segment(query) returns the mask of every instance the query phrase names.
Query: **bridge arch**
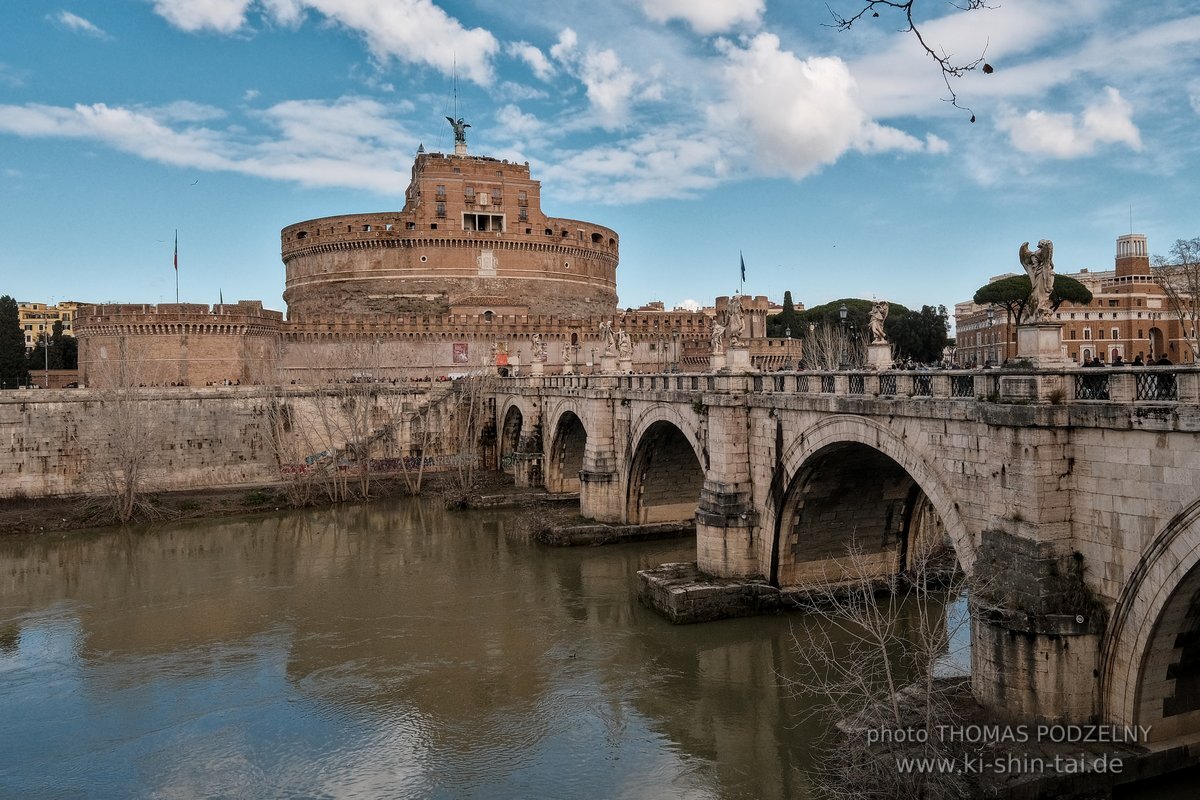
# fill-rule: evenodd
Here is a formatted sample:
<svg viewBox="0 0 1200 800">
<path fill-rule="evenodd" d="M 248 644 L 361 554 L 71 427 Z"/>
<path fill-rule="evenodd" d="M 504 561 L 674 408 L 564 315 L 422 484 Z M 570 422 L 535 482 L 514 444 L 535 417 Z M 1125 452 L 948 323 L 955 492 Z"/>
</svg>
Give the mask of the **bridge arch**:
<svg viewBox="0 0 1200 800">
<path fill-rule="evenodd" d="M 1104 717 L 1114 724 L 1151 726 L 1151 739 L 1158 740 L 1200 731 L 1200 499 L 1173 517 L 1146 550 L 1124 586 L 1114 610 L 1102 648 L 1101 691 Z"/>
<path fill-rule="evenodd" d="M 577 411 L 570 408 L 563 408 L 553 419 L 550 429 L 551 433 L 544 472 L 546 491 L 553 493 L 572 493 L 581 491 L 580 473 L 583 468 L 587 439 L 586 427 Z"/>
<path fill-rule="evenodd" d="M 865 555 L 882 570 L 897 571 L 907 566 L 908 552 L 922 535 L 928 537 L 944 526 L 962 568 L 970 574 L 976 557 L 976 542 L 936 470 L 906 441 L 879 423 L 859 416 L 841 414 L 823 419 L 807 429 L 785 450 L 782 460 L 784 488 L 776 504 L 771 559 L 771 580 L 782 586 L 828 576 L 825 570 L 837 570 L 842 565 L 851 532 L 862 523 L 871 533 L 861 541 Z M 818 541 L 793 541 L 819 529 L 832 533 Z"/>
<path fill-rule="evenodd" d="M 533 432 L 537 422 L 536 409 L 530 407 L 525 398 L 510 396 L 498 404 L 497 425 L 498 451 L 502 467 L 511 474 L 510 462 L 513 454 L 522 451 L 523 444 Z"/>
<path fill-rule="evenodd" d="M 631 427 L 632 448 L 627 481 L 626 520 L 632 524 L 674 521 L 684 522 L 694 518 L 705 479 L 705 455 L 696 435 L 683 417 L 673 407 L 657 404 L 642 413 Z"/>
</svg>

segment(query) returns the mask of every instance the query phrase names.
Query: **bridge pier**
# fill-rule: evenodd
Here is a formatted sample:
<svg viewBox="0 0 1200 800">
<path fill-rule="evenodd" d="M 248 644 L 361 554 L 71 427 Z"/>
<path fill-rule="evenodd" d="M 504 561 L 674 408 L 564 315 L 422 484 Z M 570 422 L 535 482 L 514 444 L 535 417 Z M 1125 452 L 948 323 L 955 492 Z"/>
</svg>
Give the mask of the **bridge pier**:
<svg viewBox="0 0 1200 800">
<path fill-rule="evenodd" d="M 582 516 L 599 522 L 625 523 L 625 505 L 613 432 L 613 409 L 609 403 L 599 403 L 590 409 L 586 421 L 588 433 L 580 474 L 580 512 Z"/>
<path fill-rule="evenodd" d="M 740 405 L 711 405 L 707 407 L 708 465 L 696 515 L 697 527 L 697 566 L 703 572 L 723 578 L 766 577 L 762 568 L 760 517 L 753 500 L 750 467 L 750 441 L 746 435 L 748 410 Z"/>
<path fill-rule="evenodd" d="M 1083 558 L 1077 554 L 1064 556 L 1052 544 L 992 529 L 983 532 L 977 574 L 980 583 L 972 598 L 972 686 L 977 701 L 994 712 L 1012 719 L 1084 724 L 1097 719 L 1100 709 L 1098 682 L 1102 637 L 1108 619 L 1104 604 L 1094 596 L 1084 580 Z"/>
</svg>

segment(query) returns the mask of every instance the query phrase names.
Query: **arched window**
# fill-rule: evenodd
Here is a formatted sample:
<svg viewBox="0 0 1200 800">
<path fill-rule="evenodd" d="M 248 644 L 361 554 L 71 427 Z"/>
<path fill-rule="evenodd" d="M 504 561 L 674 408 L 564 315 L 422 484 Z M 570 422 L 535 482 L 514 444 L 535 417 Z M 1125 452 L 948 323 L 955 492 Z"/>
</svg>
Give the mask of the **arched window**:
<svg viewBox="0 0 1200 800">
<path fill-rule="evenodd" d="M 494 317 L 494 312 L 491 310 L 486 310 L 483 315 L 485 322 L 492 322 Z"/>
</svg>

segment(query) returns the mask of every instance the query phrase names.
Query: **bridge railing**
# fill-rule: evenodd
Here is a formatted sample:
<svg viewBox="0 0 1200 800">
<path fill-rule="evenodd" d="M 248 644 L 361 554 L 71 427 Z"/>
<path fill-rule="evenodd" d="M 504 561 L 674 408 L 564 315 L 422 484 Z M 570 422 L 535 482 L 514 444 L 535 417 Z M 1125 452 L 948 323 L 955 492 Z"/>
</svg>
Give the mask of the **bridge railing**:
<svg viewBox="0 0 1200 800">
<path fill-rule="evenodd" d="M 525 376 L 500 379 L 502 388 L 513 391 L 538 387 L 566 390 L 611 389 L 633 392 L 755 393 L 888 398 L 903 399 L 1008 402 L 1163 403 L 1200 404 L 1200 365 L 1174 365 L 1170 366 L 1029 369 L 838 371 L 792 371 L 768 373 L 658 373 Z"/>
</svg>

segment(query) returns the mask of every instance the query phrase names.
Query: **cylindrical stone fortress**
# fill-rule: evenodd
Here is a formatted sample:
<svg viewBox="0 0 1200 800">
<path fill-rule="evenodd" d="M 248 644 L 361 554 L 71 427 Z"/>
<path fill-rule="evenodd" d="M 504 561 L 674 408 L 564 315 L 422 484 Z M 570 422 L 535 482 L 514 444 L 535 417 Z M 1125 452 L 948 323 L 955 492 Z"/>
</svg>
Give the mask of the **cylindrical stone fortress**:
<svg viewBox="0 0 1200 800">
<path fill-rule="evenodd" d="M 540 207 L 540 183 L 530 179 L 529 166 L 477 156 L 418 153 L 402 211 L 327 217 L 294 224 L 281 230 L 281 251 L 286 273 L 285 297 L 291 320 L 302 321 L 307 315 L 335 313 L 376 314 L 542 314 L 596 316 L 616 311 L 616 271 L 619 247 L 616 231 L 593 223 L 544 216 Z"/>
</svg>

